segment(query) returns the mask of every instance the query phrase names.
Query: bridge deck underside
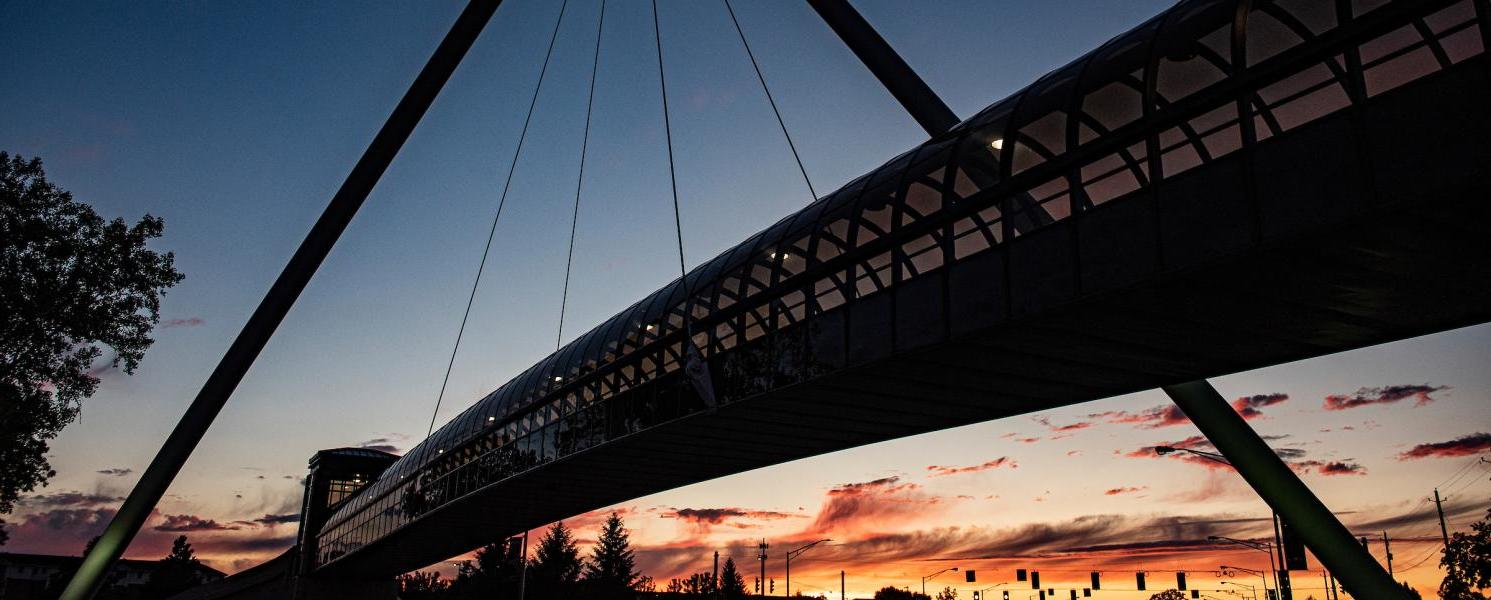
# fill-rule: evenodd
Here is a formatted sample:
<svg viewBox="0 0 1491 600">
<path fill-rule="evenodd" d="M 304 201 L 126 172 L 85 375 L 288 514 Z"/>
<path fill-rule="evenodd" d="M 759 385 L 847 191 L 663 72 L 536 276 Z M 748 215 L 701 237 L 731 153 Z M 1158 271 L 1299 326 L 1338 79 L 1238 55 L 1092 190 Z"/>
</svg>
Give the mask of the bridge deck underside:
<svg viewBox="0 0 1491 600">
<path fill-rule="evenodd" d="M 454 501 L 321 570 L 341 576 L 386 576 L 423 566 L 529 528 L 674 487 L 855 446 L 1323 355 L 1491 320 L 1491 244 L 1487 238 L 1491 121 L 1487 63 L 1482 57 L 1365 105 L 1274 139 L 1246 160 L 1219 161 L 1166 183 L 1161 199 L 1136 196 L 1016 239 L 976 263 L 948 270 L 963 285 L 987 285 L 994 296 L 983 307 L 942 309 L 941 300 L 912 297 L 931 288 L 898 290 L 884 301 L 926 303 L 926 325 L 944 339 L 669 423 L 567 457 Z M 1257 185 L 1256 202 L 1236 190 Z M 874 307 L 850 306 L 849 319 Z"/>
</svg>

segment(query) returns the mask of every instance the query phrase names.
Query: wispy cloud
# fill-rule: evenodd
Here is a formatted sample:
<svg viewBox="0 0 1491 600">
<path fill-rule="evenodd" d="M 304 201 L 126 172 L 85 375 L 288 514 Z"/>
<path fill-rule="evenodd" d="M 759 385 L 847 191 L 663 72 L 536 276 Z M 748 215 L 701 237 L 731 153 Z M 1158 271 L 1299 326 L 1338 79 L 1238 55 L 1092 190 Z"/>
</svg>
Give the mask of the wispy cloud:
<svg viewBox="0 0 1491 600">
<path fill-rule="evenodd" d="M 178 533 L 204 531 L 229 531 L 241 529 L 238 525 L 220 523 L 215 520 L 192 515 L 164 515 L 164 521 L 153 528 L 157 531 Z"/>
<path fill-rule="evenodd" d="M 926 516 L 929 507 L 938 503 L 938 499 L 920 493 L 920 485 L 903 481 L 898 477 L 892 476 L 865 482 L 842 484 L 827 491 L 825 499 L 809 529 L 811 533 L 820 534 L 832 531 L 863 532 Z"/>
<path fill-rule="evenodd" d="M 1005 455 L 1001 457 L 976 465 L 958 467 L 933 465 L 927 467 L 930 476 L 934 477 L 979 472 L 1003 467 L 1018 468 L 1017 463 Z"/>
<path fill-rule="evenodd" d="M 123 497 L 94 493 L 88 493 L 73 491 L 66 491 L 25 497 L 19 502 L 23 507 L 38 509 L 48 509 L 62 507 L 92 507 L 110 505 L 124 501 Z"/>
<path fill-rule="evenodd" d="M 407 435 L 395 433 L 390 433 L 358 443 L 356 447 L 363 448 L 396 454 L 401 454 L 405 451 L 403 447 L 411 438 Z"/>
<path fill-rule="evenodd" d="M 1252 419 L 1263 415 L 1263 408 L 1275 405 L 1289 400 L 1289 395 L 1282 393 L 1271 393 L 1240 397 L 1233 401 L 1232 405 L 1235 411 L 1245 419 Z"/>
<path fill-rule="evenodd" d="M 1122 411 L 1109 411 L 1087 415 L 1089 419 L 1098 419 L 1111 424 L 1129 424 L 1138 426 L 1142 428 L 1152 429 L 1190 423 L 1190 421 L 1178 407 L 1172 404 L 1158 406 L 1138 412 Z"/>
<path fill-rule="evenodd" d="M 1350 459 L 1335 461 L 1328 461 L 1310 460 L 1297 462 L 1291 465 L 1297 470 L 1304 471 L 1312 471 L 1326 476 L 1349 475 L 1366 475 L 1367 471 L 1363 466 L 1354 462 Z"/>
<path fill-rule="evenodd" d="M 1426 383 L 1419 385 L 1399 385 L 1379 387 L 1361 388 L 1352 394 L 1329 395 L 1325 398 L 1323 407 L 1327 410 L 1343 410 L 1378 404 L 1392 404 L 1411 398 L 1415 398 L 1415 406 L 1423 406 L 1434 401 L 1432 393 L 1452 389 L 1448 386 L 1434 386 Z"/>
<path fill-rule="evenodd" d="M 1115 496 L 1119 495 L 1137 493 L 1148 489 L 1148 486 L 1130 486 L 1128 487 L 1122 487 L 1112 488 L 1105 491 L 1104 494 L 1110 496 Z"/>
<path fill-rule="evenodd" d="M 105 475 L 122 477 L 134 473 L 133 469 L 127 468 L 107 468 L 96 471 L 96 473 Z"/>
<path fill-rule="evenodd" d="M 1399 460 L 1409 460 L 1433 457 L 1447 457 L 1470 456 L 1491 450 L 1491 434 L 1482 432 L 1468 435 L 1447 441 L 1419 444 L 1398 455 Z"/>
</svg>

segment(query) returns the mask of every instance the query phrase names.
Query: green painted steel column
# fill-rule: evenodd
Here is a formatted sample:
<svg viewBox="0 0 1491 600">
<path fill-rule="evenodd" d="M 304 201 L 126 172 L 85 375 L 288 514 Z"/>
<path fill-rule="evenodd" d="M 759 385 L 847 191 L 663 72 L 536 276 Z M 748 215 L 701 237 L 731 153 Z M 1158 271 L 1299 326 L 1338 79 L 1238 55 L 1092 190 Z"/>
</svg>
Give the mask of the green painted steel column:
<svg viewBox="0 0 1491 600">
<path fill-rule="evenodd" d="M 1269 506 L 1291 526 L 1317 558 L 1348 587 L 1353 597 L 1368 600 L 1408 600 L 1406 593 L 1360 544 L 1332 513 L 1207 381 L 1199 380 L 1162 388 L 1166 393 Z"/>
</svg>

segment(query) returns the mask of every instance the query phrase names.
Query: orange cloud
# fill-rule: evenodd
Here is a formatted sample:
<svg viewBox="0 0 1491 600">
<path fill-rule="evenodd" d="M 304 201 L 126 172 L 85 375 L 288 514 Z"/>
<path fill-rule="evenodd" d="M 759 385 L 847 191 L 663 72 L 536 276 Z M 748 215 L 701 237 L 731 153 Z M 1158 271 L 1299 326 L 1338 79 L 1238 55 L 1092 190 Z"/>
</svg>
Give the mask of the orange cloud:
<svg viewBox="0 0 1491 600">
<path fill-rule="evenodd" d="M 1017 463 L 1005 455 L 996 459 L 977 465 L 958 467 L 933 465 L 926 467 L 931 477 L 979 472 L 994 469 L 1006 466 L 1010 468 L 1018 468 Z"/>
</svg>

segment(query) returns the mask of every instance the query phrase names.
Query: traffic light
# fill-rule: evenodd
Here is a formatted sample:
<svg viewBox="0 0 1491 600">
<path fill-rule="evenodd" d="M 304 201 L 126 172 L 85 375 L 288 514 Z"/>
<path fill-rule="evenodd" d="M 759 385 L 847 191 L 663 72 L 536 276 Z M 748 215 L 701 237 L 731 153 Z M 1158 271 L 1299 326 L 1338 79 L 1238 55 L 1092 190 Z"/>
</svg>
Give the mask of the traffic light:
<svg viewBox="0 0 1491 600">
<path fill-rule="evenodd" d="M 1016 580 L 1020 582 L 1027 581 L 1027 569 L 1017 569 L 1016 574 Z"/>
<path fill-rule="evenodd" d="M 1143 591 L 1147 589 L 1146 587 L 1145 574 L 1144 572 L 1137 572 L 1136 575 L 1136 590 Z"/>
<path fill-rule="evenodd" d="M 1076 589 L 1072 589 L 1071 591 L 1070 589 L 1070 600 L 1076 600 L 1078 596 L 1077 595 L 1077 591 Z"/>
<path fill-rule="evenodd" d="M 965 571 L 965 581 L 968 583 L 972 583 L 976 582 L 976 574 L 975 570 L 969 570 Z"/>
<path fill-rule="evenodd" d="M 1186 573 L 1182 572 L 1177 572 L 1177 590 L 1182 591 L 1187 590 Z"/>
<path fill-rule="evenodd" d="M 1010 595 L 1009 591 L 1005 590 L 1007 591 L 1003 591 L 1003 599 L 1001 600 L 1010 600 Z"/>
<path fill-rule="evenodd" d="M 1088 588 L 1084 588 L 1083 591 L 1083 597 L 1091 597 L 1092 595 L 1092 589 Z"/>
<path fill-rule="evenodd" d="M 1091 572 L 1091 589 L 1096 590 L 1101 590 L 1100 574 L 1099 572 Z"/>
<path fill-rule="evenodd" d="M 1201 598 L 1200 591 L 1201 590 L 1191 590 L 1191 594 L 1190 598 L 1197 599 Z"/>
<path fill-rule="evenodd" d="M 1282 539 L 1282 548 L 1284 559 L 1285 570 L 1308 570 L 1304 542 L 1298 536 L 1292 526 L 1285 520 L 1279 519 L 1281 525 Z"/>
<path fill-rule="evenodd" d="M 1036 571 L 1030 571 L 1030 580 L 1032 584 L 1032 589 L 1040 589 L 1040 582 L 1039 573 Z"/>
<path fill-rule="evenodd" d="M 973 594 L 973 600 L 982 600 L 981 597 L 980 591 L 974 591 Z"/>
</svg>

